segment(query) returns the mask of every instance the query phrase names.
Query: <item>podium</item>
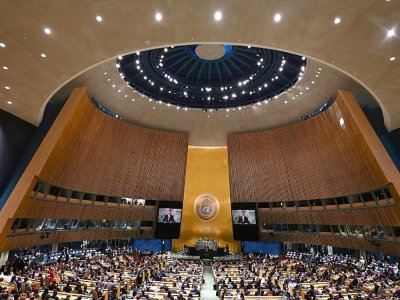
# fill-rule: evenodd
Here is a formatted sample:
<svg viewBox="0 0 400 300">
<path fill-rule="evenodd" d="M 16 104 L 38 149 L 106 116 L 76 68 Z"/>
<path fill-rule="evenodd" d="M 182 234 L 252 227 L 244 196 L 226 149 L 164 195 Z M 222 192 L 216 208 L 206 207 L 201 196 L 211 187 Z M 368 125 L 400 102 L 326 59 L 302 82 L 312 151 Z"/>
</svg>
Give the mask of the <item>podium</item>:
<svg viewBox="0 0 400 300">
<path fill-rule="evenodd" d="M 217 241 L 213 240 L 197 240 L 196 243 L 196 250 L 205 250 L 208 246 L 208 249 L 215 251 L 217 251 Z"/>
</svg>

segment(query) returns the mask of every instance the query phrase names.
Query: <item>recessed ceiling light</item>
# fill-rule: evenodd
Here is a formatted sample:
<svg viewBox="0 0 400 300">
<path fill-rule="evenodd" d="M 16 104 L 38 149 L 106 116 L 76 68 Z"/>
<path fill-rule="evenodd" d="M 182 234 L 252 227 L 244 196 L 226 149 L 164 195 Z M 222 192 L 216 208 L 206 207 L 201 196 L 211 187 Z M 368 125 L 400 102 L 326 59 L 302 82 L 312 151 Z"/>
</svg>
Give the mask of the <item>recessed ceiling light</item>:
<svg viewBox="0 0 400 300">
<path fill-rule="evenodd" d="M 42 58 L 46 58 L 47 56 L 47 55 L 43 53 L 40 55 Z"/>
<path fill-rule="evenodd" d="M 220 21 L 222 18 L 222 13 L 220 11 L 216 11 L 214 14 L 214 18 L 216 21 Z"/>
<path fill-rule="evenodd" d="M 7 90 L 8 90 L 12 89 L 8 86 L 3 87 Z"/>
<path fill-rule="evenodd" d="M 7 46 L 2 42 L 0 42 L 0 47 L 5 48 Z"/>
<path fill-rule="evenodd" d="M 97 17 L 96 15 L 96 19 L 98 22 L 102 22 L 103 19 L 102 16 L 98 15 Z"/>
<path fill-rule="evenodd" d="M 396 32 L 395 34 L 395 29 L 393 28 L 387 31 L 387 37 L 391 37 L 395 36 Z"/>
<path fill-rule="evenodd" d="M 11 105 L 12 103 L 13 102 L 9 100 L 8 102 L 7 100 L 7 104 Z"/>
<path fill-rule="evenodd" d="M 390 61 L 393 61 L 397 58 L 393 56 L 394 57 L 390 57 Z"/>
<path fill-rule="evenodd" d="M 44 29 L 44 33 L 49 34 L 47 35 L 51 34 L 51 29 L 47 27 L 45 28 Z"/>
<path fill-rule="evenodd" d="M 276 15 L 275 13 L 274 20 L 276 22 L 280 22 L 282 18 L 281 14 L 277 13 Z"/>
<path fill-rule="evenodd" d="M 1 67 L 5 70 L 6 70 L 10 69 L 6 66 Z"/>
<path fill-rule="evenodd" d="M 334 24 L 339 24 L 341 22 L 341 18 L 340 17 L 336 17 L 334 20 Z"/>
<path fill-rule="evenodd" d="M 158 11 L 155 15 L 155 17 L 156 21 L 160 22 L 162 19 L 162 14 L 159 12 Z"/>
</svg>

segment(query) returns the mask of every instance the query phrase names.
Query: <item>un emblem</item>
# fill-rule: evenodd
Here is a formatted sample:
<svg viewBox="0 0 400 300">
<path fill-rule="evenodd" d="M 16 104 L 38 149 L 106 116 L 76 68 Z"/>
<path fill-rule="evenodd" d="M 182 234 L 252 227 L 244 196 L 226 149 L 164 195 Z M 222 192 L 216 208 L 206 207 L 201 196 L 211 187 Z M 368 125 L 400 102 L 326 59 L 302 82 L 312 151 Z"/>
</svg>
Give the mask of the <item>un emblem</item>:
<svg viewBox="0 0 400 300">
<path fill-rule="evenodd" d="M 217 199 L 213 196 L 208 194 L 204 194 L 202 195 L 201 195 L 195 200 L 194 207 L 196 213 L 199 218 L 205 221 L 208 221 L 214 219 L 218 213 L 219 209 L 219 203 Z"/>
</svg>

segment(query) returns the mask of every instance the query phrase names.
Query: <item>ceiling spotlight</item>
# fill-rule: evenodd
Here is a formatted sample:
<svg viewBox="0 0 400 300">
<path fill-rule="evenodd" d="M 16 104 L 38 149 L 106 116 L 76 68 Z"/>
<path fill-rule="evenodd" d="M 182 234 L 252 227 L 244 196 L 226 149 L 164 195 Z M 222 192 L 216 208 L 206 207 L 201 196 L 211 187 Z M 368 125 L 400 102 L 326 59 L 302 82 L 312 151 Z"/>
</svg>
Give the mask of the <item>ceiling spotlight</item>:
<svg viewBox="0 0 400 300">
<path fill-rule="evenodd" d="M 51 29 L 47 27 L 45 28 L 44 29 L 44 33 L 48 35 L 51 34 Z"/>
<path fill-rule="evenodd" d="M 97 22 L 102 22 L 103 19 L 102 16 L 99 15 L 97 16 L 96 17 Z"/>
<path fill-rule="evenodd" d="M 5 70 L 6 70 L 10 69 L 6 66 L 1 67 Z"/>
<path fill-rule="evenodd" d="M 8 86 L 3 87 L 7 90 L 8 90 L 12 89 Z"/>
<path fill-rule="evenodd" d="M 340 17 L 336 17 L 334 20 L 334 24 L 339 24 L 341 22 L 341 18 Z"/>
<path fill-rule="evenodd" d="M 393 28 L 387 31 L 387 37 L 391 37 L 395 36 L 396 32 L 395 34 L 395 29 Z"/>
<path fill-rule="evenodd" d="M 40 56 L 43 58 L 46 58 L 48 56 L 44 53 L 43 52 Z"/>
<path fill-rule="evenodd" d="M 0 42 L 0 47 L 5 48 L 6 46 L 4 43 Z"/>
<path fill-rule="evenodd" d="M 280 22 L 282 18 L 281 14 L 277 13 L 276 15 L 275 13 L 274 20 L 276 22 Z"/>
<path fill-rule="evenodd" d="M 220 21 L 222 18 L 222 13 L 220 11 L 216 11 L 214 14 L 214 18 L 216 21 Z"/>
<path fill-rule="evenodd" d="M 162 19 L 162 14 L 159 12 L 158 11 L 155 15 L 155 17 L 156 21 L 160 22 Z"/>
<path fill-rule="evenodd" d="M 7 104 L 11 105 L 12 103 L 13 102 L 9 100 L 8 102 L 7 100 Z"/>
<path fill-rule="evenodd" d="M 397 58 L 393 56 L 394 57 L 390 57 L 390 61 L 393 61 Z M 4 68 L 4 67 L 3 66 L 3 68 Z"/>
</svg>

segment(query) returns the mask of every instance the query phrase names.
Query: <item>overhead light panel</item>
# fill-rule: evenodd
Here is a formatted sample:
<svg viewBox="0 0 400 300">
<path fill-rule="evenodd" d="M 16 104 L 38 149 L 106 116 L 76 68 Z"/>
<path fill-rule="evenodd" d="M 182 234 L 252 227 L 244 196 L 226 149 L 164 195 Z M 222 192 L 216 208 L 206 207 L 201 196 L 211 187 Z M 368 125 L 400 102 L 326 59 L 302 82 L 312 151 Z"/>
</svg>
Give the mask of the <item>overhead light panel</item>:
<svg viewBox="0 0 400 300">
<path fill-rule="evenodd" d="M 155 15 L 155 18 L 157 22 L 163 21 L 162 20 L 162 14 L 159 12 L 158 11 Z"/>
<path fill-rule="evenodd" d="M 276 22 L 280 22 L 282 18 L 281 14 L 278 13 L 274 15 L 274 21 Z"/>
<path fill-rule="evenodd" d="M 396 33 L 394 28 L 393 28 L 387 31 L 387 37 L 391 37 L 395 36 Z"/>
<path fill-rule="evenodd" d="M 222 18 L 222 13 L 220 11 L 216 11 L 214 14 L 214 18 L 216 21 L 220 21 Z"/>
</svg>

